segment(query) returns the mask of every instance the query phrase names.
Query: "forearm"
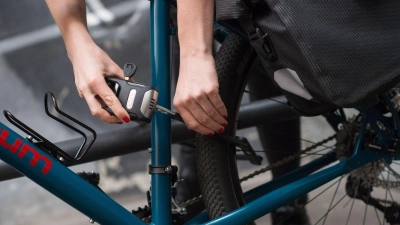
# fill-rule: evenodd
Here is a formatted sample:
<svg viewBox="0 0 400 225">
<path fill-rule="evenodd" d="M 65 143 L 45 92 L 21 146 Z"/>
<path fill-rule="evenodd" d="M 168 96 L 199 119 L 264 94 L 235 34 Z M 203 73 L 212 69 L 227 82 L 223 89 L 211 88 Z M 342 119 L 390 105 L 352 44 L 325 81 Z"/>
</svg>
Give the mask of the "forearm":
<svg viewBox="0 0 400 225">
<path fill-rule="evenodd" d="M 180 46 L 181 52 L 180 50 L 181 57 L 204 55 L 204 54 L 211 55 L 212 53 L 213 30 L 214 12 L 214 0 L 178 0 L 178 34 Z"/>
<path fill-rule="evenodd" d="M 85 44 L 90 44 L 94 43 L 88 31 L 86 21 L 86 5 L 84 0 L 70 0 L 66 1 L 58 0 L 46 0 L 48 6 L 52 15 L 60 30 L 65 43 L 69 58 L 72 60 L 75 55 L 79 54 L 79 46 L 81 47 Z"/>
<path fill-rule="evenodd" d="M 228 114 L 219 93 L 219 86 L 214 59 L 212 54 L 213 32 L 214 10 L 214 0 L 178 0 L 178 32 L 180 47 L 180 64 L 179 77 L 174 100 L 174 105 L 182 117 L 188 128 L 204 135 L 212 136 L 215 132 L 222 133 L 227 123 L 226 118 Z"/>
</svg>

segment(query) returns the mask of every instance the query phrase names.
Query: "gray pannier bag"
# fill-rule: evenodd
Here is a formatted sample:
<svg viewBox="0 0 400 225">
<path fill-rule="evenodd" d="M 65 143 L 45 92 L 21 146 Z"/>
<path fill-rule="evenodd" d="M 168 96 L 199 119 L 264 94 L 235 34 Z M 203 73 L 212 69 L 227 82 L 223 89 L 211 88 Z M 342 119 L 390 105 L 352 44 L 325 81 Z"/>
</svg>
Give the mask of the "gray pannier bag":
<svg viewBox="0 0 400 225">
<path fill-rule="evenodd" d="M 304 114 L 309 115 L 315 115 L 335 110 L 339 107 L 352 107 L 360 105 L 369 105 L 377 101 L 377 95 L 398 83 L 400 76 L 400 0 L 334 0 L 330 1 L 314 0 L 216 0 L 216 9 L 217 21 L 237 19 L 249 36 L 251 44 L 255 49 L 268 74 L 284 93 L 292 106 Z"/>
</svg>

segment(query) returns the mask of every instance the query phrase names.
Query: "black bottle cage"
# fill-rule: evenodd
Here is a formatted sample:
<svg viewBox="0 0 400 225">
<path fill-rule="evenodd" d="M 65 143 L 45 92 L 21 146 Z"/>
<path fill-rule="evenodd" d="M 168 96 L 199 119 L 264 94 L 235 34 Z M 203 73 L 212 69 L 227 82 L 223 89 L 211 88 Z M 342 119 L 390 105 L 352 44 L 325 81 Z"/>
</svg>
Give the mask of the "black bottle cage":
<svg viewBox="0 0 400 225">
<path fill-rule="evenodd" d="M 59 109 L 55 98 L 52 92 L 47 92 L 44 99 L 45 109 L 47 115 L 57 121 L 73 130 L 83 136 L 84 139 L 80 147 L 75 156 L 71 156 L 67 153 L 42 136 L 12 115 L 8 110 L 4 110 L 4 114 L 7 120 L 27 134 L 29 135 L 27 139 L 40 148 L 44 150 L 52 156 L 59 161 L 64 162 L 64 160 L 69 161 L 80 160 L 88 151 L 94 142 L 97 136 L 95 131 L 91 128 L 69 115 L 63 112 Z M 72 122 L 84 128 L 92 134 L 92 138 L 88 144 L 86 144 L 88 139 L 85 133 L 68 123 L 58 118 L 49 112 L 48 105 L 48 97 L 50 97 L 53 103 L 53 106 L 56 112 L 60 114 Z"/>
</svg>

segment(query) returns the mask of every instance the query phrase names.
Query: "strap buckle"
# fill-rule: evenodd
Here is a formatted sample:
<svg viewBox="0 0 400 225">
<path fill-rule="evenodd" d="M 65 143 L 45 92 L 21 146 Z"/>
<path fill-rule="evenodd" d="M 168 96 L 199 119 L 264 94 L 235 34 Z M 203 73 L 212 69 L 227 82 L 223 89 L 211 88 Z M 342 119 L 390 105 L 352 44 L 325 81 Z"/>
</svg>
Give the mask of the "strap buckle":
<svg viewBox="0 0 400 225">
<path fill-rule="evenodd" d="M 254 33 L 248 33 L 248 35 L 250 39 L 250 43 L 254 48 L 259 56 L 264 59 L 271 61 L 276 59 L 276 53 L 274 49 L 268 33 L 264 34 L 262 33 L 261 29 L 256 27 Z"/>
</svg>

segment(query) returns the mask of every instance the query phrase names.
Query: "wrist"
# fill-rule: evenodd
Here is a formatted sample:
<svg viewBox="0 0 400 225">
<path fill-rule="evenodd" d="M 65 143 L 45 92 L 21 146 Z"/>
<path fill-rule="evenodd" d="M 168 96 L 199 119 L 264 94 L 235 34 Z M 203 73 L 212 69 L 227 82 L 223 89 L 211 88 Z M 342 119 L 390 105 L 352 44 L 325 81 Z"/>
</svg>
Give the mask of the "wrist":
<svg viewBox="0 0 400 225">
<path fill-rule="evenodd" d="M 198 45 L 194 47 L 181 47 L 180 54 L 180 58 L 183 59 L 193 58 L 202 59 L 206 59 L 212 57 L 212 47 L 200 46 Z"/>
<path fill-rule="evenodd" d="M 90 35 L 86 27 L 84 27 L 77 25 L 79 26 L 71 26 L 69 30 L 63 36 L 67 52 L 68 58 L 72 61 L 77 57 L 83 53 L 87 52 L 88 51 L 93 47 L 90 47 L 96 45 Z"/>
</svg>

